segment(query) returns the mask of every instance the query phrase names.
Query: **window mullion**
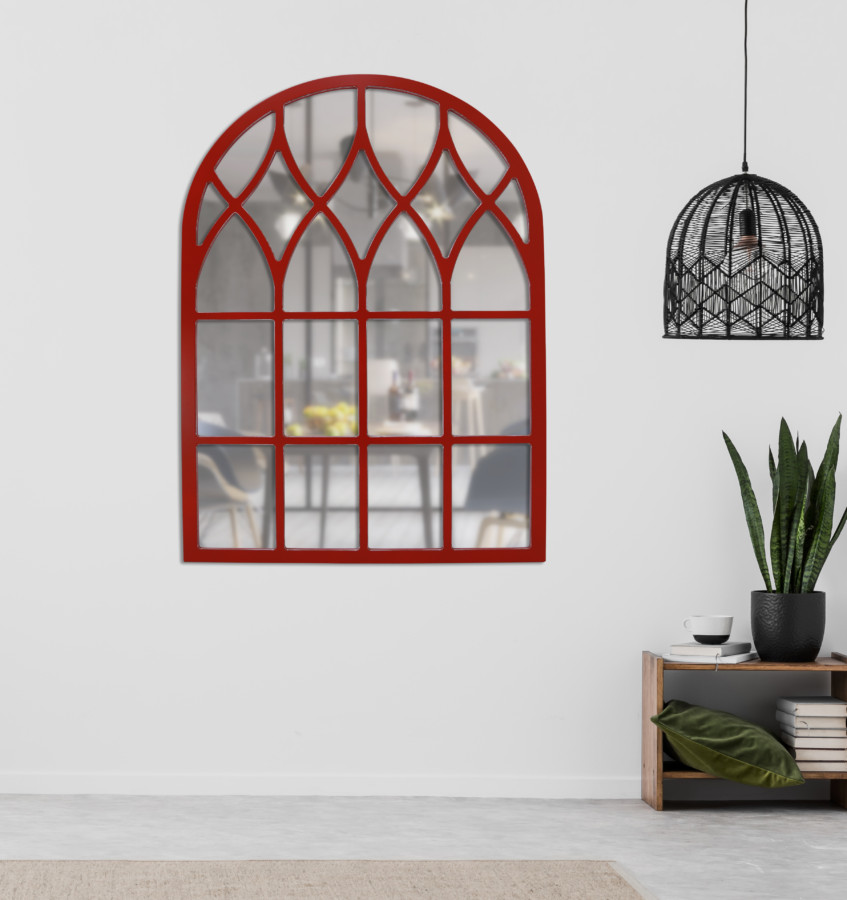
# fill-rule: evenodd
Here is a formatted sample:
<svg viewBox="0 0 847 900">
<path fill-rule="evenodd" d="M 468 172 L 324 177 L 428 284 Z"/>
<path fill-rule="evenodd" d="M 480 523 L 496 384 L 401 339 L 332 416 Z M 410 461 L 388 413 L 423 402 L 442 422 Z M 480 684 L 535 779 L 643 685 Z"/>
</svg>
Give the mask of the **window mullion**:
<svg viewBox="0 0 847 900">
<path fill-rule="evenodd" d="M 275 301 L 274 324 L 275 345 L 274 364 L 274 438 L 274 448 L 273 475 L 275 479 L 275 506 L 274 513 L 276 546 L 277 550 L 285 548 L 285 493 L 284 480 L 285 463 L 283 442 L 284 434 L 284 396 L 285 386 L 283 380 L 283 322 L 281 289 L 282 273 L 278 272 L 275 281 Z M 269 517 L 269 510 L 263 509 L 263 533 Z M 267 539 L 267 534 L 262 535 Z"/>
<path fill-rule="evenodd" d="M 357 313 L 357 359 L 358 377 L 357 392 L 358 408 L 357 412 L 358 432 L 358 502 L 359 524 L 359 551 L 368 549 L 368 466 L 367 451 L 368 443 L 366 439 L 368 423 L 367 344 L 367 278 L 363 272 L 363 267 L 354 265 L 357 281 L 358 308 Z"/>
<path fill-rule="evenodd" d="M 452 547 L 452 465 L 453 461 L 452 442 L 453 427 L 452 396 L 452 338 L 449 314 L 451 307 L 451 279 L 445 276 L 446 267 L 439 269 L 441 280 L 442 311 L 441 320 L 442 355 L 442 411 L 443 419 L 442 430 L 444 440 L 443 444 L 441 473 L 442 479 L 442 541 L 444 549 Z"/>
</svg>

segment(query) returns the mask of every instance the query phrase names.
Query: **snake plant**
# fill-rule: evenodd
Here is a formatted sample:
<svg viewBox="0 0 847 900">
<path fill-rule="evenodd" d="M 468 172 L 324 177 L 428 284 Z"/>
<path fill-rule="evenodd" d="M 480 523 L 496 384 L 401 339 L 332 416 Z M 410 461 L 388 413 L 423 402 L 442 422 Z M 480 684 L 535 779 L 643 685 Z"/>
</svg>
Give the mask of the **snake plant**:
<svg viewBox="0 0 847 900">
<path fill-rule="evenodd" d="M 835 475 L 839 450 L 841 415 L 839 415 L 830 435 L 825 454 L 816 474 L 809 460 L 806 443 L 793 438 L 784 417 L 780 425 L 777 462 L 769 448 L 769 467 L 773 488 L 773 521 L 770 540 L 770 554 L 773 582 L 768 568 L 763 525 L 758 504 L 747 469 L 729 437 L 722 433 L 739 481 L 745 515 L 756 558 L 768 592 L 789 593 L 805 593 L 813 591 L 821 570 L 847 519 L 847 508 L 832 533 L 836 486 Z"/>
</svg>

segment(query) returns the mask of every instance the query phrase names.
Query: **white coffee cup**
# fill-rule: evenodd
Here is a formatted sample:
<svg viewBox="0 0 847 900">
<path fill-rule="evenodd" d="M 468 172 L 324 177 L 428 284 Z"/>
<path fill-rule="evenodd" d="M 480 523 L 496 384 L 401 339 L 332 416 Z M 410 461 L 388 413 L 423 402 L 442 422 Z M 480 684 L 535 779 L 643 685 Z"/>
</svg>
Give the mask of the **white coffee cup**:
<svg viewBox="0 0 847 900">
<path fill-rule="evenodd" d="M 691 632 L 697 642 L 705 644 L 721 644 L 728 640 L 731 632 L 733 617 L 724 615 L 699 615 L 690 617 L 684 620 L 684 627 Z"/>
</svg>

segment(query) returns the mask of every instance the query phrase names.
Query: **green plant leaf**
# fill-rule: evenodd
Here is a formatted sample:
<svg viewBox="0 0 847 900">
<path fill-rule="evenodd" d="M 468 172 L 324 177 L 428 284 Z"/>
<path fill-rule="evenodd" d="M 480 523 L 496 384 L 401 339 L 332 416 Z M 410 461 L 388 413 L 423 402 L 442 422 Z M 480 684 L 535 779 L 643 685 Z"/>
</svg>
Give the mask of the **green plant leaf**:
<svg viewBox="0 0 847 900">
<path fill-rule="evenodd" d="M 779 490 L 774 517 L 778 519 L 779 541 L 779 567 L 782 575 L 776 582 L 778 591 L 790 567 L 788 557 L 791 526 L 797 504 L 800 481 L 798 475 L 797 452 L 786 420 L 782 418 L 780 425 L 777 468 L 779 477 Z M 803 472 L 803 481 L 805 481 L 806 469 L 804 465 Z"/>
<path fill-rule="evenodd" d="M 840 429 L 842 420 L 842 416 L 840 413 L 830 435 L 825 453 L 818 470 L 818 477 L 828 469 L 836 470 L 839 455 L 840 437 Z"/>
<path fill-rule="evenodd" d="M 823 565 L 843 526 L 844 516 L 834 536 L 830 536 L 834 512 L 835 491 L 836 487 L 835 475 L 839 454 L 841 417 L 840 413 L 831 432 L 826 449 L 816 476 L 810 501 L 810 510 L 807 542 L 808 546 L 804 567 L 802 583 L 804 592 L 813 590 Z"/>
<path fill-rule="evenodd" d="M 841 533 L 847 520 L 847 509 L 845 509 L 837 527 L 831 538 L 828 546 L 825 551 L 821 564 L 821 568 L 826 561 L 833 547 Z M 814 590 L 814 585 L 811 589 L 809 590 Z"/>
<path fill-rule="evenodd" d="M 818 504 L 817 517 L 802 579 L 802 592 L 808 592 L 813 591 L 821 570 L 829 551 L 834 508 L 835 486 L 835 471 L 831 469 L 822 474 L 823 483 L 818 486 Z"/>
<path fill-rule="evenodd" d="M 815 512 L 815 519 L 817 519 L 817 509 L 819 501 L 819 493 L 825 481 L 825 473 L 830 470 L 835 470 L 838 462 L 840 438 L 840 431 L 842 416 L 839 414 L 828 441 L 825 453 L 819 466 L 812 495 L 810 506 Z"/>
<path fill-rule="evenodd" d="M 816 519 L 810 507 L 815 481 L 814 469 L 807 456 L 806 463 L 805 504 L 802 536 L 798 534 L 798 541 L 795 553 L 794 574 L 791 582 L 796 586 L 791 590 L 798 593 L 801 589 L 807 550 L 809 545 L 809 530 L 814 528 Z"/>
<path fill-rule="evenodd" d="M 782 535 L 780 525 L 780 518 L 777 514 L 777 510 L 779 499 L 779 491 L 777 490 L 774 499 L 774 512 L 771 531 L 770 546 L 771 567 L 774 579 L 774 584 L 778 586 L 783 583 L 784 574 L 782 548 Z"/>
<path fill-rule="evenodd" d="M 760 513 L 757 501 L 747 469 L 728 435 L 723 431 L 723 436 L 737 476 L 740 488 L 745 516 L 756 559 L 765 583 L 766 591 L 772 590 L 765 549 L 764 532 Z"/>
<path fill-rule="evenodd" d="M 805 567 L 811 548 L 812 542 L 818 519 L 817 496 L 817 484 L 814 469 L 809 461 L 807 479 L 807 504 L 805 512 L 805 538 L 803 551 L 799 564 L 795 564 L 795 571 L 800 575 L 800 585 L 805 571 Z"/>
<path fill-rule="evenodd" d="M 792 568 L 792 574 L 787 593 L 802 593 L 802 580 L 804 572 L 803 567 L 803 552 L 806 530 L 806 525 L 805 518 L 808 496 L 806 494 L 798 508 L 798 520 L 795 550 L 795 557 Z"/>
<path fill-rule="evenodd" d="M 778 517 L 776 513 L 779 494 L 779 473 L 773 457 L 772 450 L 769 446 L 768 457 L 769 471 L 772 482 L 772 500 L 774 514 L 772 524 L 770 542 L 771 566 L 774 578 L 774 582 L 777 586 L 782 582 L 783 574 L 781 556 L 781 536 Z"/>
<path fill-rule="evenodd" d="M 777 506 L 777 501 L 779 489 L 779 480 L 778 471 L 773 456 L 772 450 L 769 446 L 769 470 L 773 488 L 772 493 L 773 509 L 775 510 Z"/>
<path fill-rule="evenodd" d="M 829 545 L 829 549 L 830 551 L 838 539 L 847 521 L 847 508 L 845 508 L 837 527 L 831 538 Z"/>
<path fill-rule="evenodd" d="M 808 450 L 804 441 L 798 450 L 796 463 L 798 473 L 803 473 L 803 477 L 799 481 L 799 495 L 796 502 L 789 530 L 787 555 L 785 559 L 782 591 L 786 593 L 792 592 L 802 581 L 802 559 L 805 541 L 806 526 L 805 521 L 806 506 L 808 501 Z M 780 585 L 777 580 L 775 574 L 775 584 Z"/>
</svg>

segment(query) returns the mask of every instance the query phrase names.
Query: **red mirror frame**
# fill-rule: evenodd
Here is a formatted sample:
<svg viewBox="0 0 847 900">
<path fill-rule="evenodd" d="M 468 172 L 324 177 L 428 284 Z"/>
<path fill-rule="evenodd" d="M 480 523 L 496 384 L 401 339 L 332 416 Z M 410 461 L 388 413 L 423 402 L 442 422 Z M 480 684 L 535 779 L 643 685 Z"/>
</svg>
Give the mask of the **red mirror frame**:
<svg viewBox="0 0 847 900">
<path fill-rule="evenodd" d="M 546 385 L 543 234 L 540 200 L 529 172 L 514 146 L 491 121 L 462 100 L 428 85 L 403 78 L 375 75 L 328 77 L 298 85 L 266 99 L 237 119 L 217 140 L 199 166 L 188 192 L 182 221 L 181 318 L 181 398 L 183 559 L 192 562 L 423 563 L 470 562 L 540 562 L 546 558 Z M 283 462 L 286 444 L 304 443 L 304 439 L 284 434 L 282 406 L 283 364 L 281 351 L 274 354 L 274 434 L 270 437 L 198 437 L 196 329 L 198 321 L 260 319 L 274 322 L 274 346 L 282 348 L 282 322 L 304 315 L 283 312 L 281 294 L 286 265 L 301 235 L 317 214 L 323 214 L 335 226 L 350 256 L 360 291 L 356 312 L 307 313 L 309 318 L 350 318 L 358 321 L 359 435 L 350 437 L 308 437 L 308 444 L 345 444 L 359 447 L 358 549 L 301 549 L 284 547 L 284 491 Z M 376 437 L 367 435 L 367 379 L 366 324 L 371 319 L 404 317 L 440 320 L 442 337 L 443 421 L 451 424 L 452 372 L 450 323 L 454 319 L 522 319 L 530 322 L 530 434 L 454 436 L 448 426 L 439 437 Z M 525 444 L 531 446 L 529 547 L 452 547 L 452 448 L 457 444 Z M 274 469 L 276 548 L 203 548 L 199 541 L 197 447 L 210 443 L 273 447 Z M 433 444 L 443 448 L 442 479 L 442 546 L 431 548 L 378 549 L 368 547 L 368 467 L 365 463 L 368 445 L 381 444 Z M 460 248 L 478 220 L 490 212 L 513 241 L 526 272 L 529 286 L 529 308 L 519 312 L 450 310 L 450 279 Z M 401 195 L 382 170 L 367 133 L 364 113 L 366 90 L 370 88 L 407 92 L 439 104 L 439 132 L 429 160 L 409 193 Z M 327 191 L 319 196 L 299 172 L 283 133 L 283 106 L 307 96 L 338 89 L 356 89 L 358 114 L 355 136 L 347 158 Z M 242 218 L 265 254 L 274 285 L 273 311 L 258 313 L 204 313 L 196 310 L 197 284 L 204 258 L 223 225 L 235 212 Z M 369 312 L 364 299 L 369 269 L 383 236 L 401 213 L 409 216 L 427 241 L 442 282 L 442 309 L 425 313 Z M 242 206 L 260 182 L 277 152 L 281 152 L 290 172 L 313 206 L 300 222 L 280 260 L 273 256 L 262 233 Z M 433 172 L 444 150 L 449 150 L 460 173 L 480 201 L 458 235 L 447 259 L 442 256 L 429 230 L 411 203 Z M 359 259 L 352 242 L 327 204 L 352 167 L 360 150 L 396 204 L 377 232 L 364 259 Z M 271 111 L 276 114 L 275 134 L 257 171 L 236 198 L 228 192 L 214 171 L 218 163 L 242 134 Z M 464 118 L 488 139 L 506 161 L 507 169 L 491 192 L 485 194 L 466 169 L 454 145 L 446 122 L 450 111 Z M 495 201 L 515 179 L 525 202 L 528 230 L 526 243 Z M 212 185 L 228 205 L 199 246 L 197 240 L 197 219 L 206 186 Z"/>
</svg>

